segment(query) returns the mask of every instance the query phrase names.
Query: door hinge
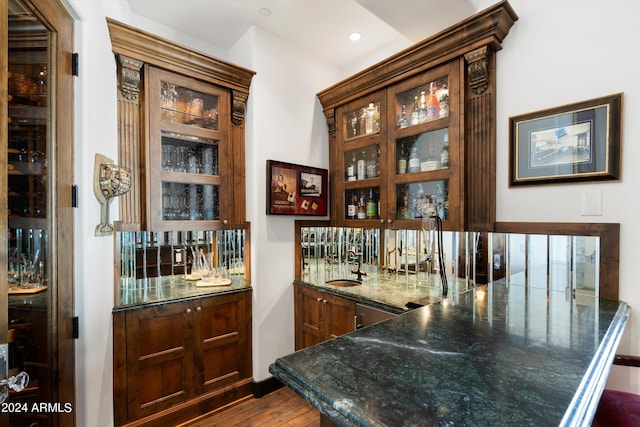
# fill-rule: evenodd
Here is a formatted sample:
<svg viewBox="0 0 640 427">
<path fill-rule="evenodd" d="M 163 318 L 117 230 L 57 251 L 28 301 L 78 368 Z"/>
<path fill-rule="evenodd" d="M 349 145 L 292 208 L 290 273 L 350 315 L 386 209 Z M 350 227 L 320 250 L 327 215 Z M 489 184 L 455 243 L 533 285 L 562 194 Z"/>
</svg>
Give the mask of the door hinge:
<svg viewBox="0 0 640 427">
<path fill-rule="evenodd" d="M 77 53 L 73 53 L 72 56 L 72 65 L 71 63 L 72 69 L 72 75 L 75 76 L 79 76 L 79 54 Z"/>
<path fill-rule="evenodd" d="M 74 339 L 78 339 L 79 337 L 79 320 L 78 316 L 74 316 L 72 320 L 72 336 Z"/>
<path fill-rule="evenodd" d="M 73 208 L 77 208 L 78 206 L 78 186 L 76 185 L 72 185 L 71 190 L 71 205 Z"/>
</svg>

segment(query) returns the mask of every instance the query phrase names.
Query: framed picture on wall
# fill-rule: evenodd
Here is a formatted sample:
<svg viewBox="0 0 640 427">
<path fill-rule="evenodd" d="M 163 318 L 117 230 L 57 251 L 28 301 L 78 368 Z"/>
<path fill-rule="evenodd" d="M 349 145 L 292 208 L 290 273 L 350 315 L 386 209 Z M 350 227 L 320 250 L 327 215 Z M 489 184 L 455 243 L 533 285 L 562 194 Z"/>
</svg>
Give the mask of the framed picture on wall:
<svg viewBox="0 0 640 427">
<path fill-rule="evenodd" d="M 327 215 L 328 170 L 272 160 L 267 160 L 267 214 L 276 215 L 300 215 L 323 216 Z"/>
<path fill-rule="evenodd" d="M 513 117 L 510 118 L 510 186 L 602 181 L 619 181 L 621 177 L 621 125 L 622 93 L 621 93 Z"/>
</svg>

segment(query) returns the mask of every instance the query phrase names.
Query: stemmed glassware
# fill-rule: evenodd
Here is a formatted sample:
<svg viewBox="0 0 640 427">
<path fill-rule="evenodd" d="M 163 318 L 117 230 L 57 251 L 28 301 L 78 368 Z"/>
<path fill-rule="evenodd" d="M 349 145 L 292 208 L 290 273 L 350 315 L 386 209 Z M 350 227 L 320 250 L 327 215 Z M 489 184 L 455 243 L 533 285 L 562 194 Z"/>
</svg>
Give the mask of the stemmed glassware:
<svg viewBox="0 0 640 427">
<path fill-rule="evenodd" d="M 113 227 L 110 223 L 109 218 L 109 206 L 113 198 L 124 194 L 130 190 L 131 182 L 131 172 L 129 168 L 112 164 L 104 164 L 100 164 L 99 183 L 99 187 L 102 194 L 105 198 L 105 202 L 102 206 L 101 218 L 102 220 L 98 227 L 98 232 L 105 234 L 113 233 Z"/>
</svg>

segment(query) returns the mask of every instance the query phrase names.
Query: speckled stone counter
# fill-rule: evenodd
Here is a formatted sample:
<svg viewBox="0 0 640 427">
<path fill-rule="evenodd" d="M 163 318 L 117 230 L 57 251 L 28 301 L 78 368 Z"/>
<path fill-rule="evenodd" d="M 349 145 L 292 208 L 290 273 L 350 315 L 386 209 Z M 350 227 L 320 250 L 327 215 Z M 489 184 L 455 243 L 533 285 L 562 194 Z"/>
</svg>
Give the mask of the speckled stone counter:
<svg viewBox="0 0 640 427">
<path fill-rule="evenodd" d="M 232 277 L 231 285 L 225 286 L 207 286 L 201 287 L 197 286 L 195 281 L 186 280 L 181 276 L 166 276 L 157 278 L 140 279 L 126 286 L 122 287 L 119 297 L 112 312 L 142 308 L 154 305 L 180 301 L 207 296 L 249 290 L 251 290 L 251 286 L 247 284 L 242 276 Z"/>
<path fill-rule="evenodd" d="M 498 282 L 464 292 L 454 293 L 444 301 L 407 312 L 396 317 L 278 359 L 269 369 L 272 374 L 301 395 L 335 423 L 345 426 L 428 426 L 432 425 L 521 426 L 589 425 L 610 369 L 612 359 L 630 312 L 626 303 L 587 298 L 577 299 L 563 293 Z"/>
</svg>

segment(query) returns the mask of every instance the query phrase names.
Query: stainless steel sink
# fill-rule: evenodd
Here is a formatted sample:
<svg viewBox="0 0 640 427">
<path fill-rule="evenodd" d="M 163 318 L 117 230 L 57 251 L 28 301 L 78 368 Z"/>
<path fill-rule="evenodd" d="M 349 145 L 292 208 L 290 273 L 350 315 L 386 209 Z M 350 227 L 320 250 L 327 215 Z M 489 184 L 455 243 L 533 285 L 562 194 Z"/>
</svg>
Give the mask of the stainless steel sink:
<svg viewBox="0 0 640 427">
<path fill-rule="evenodd" d="M 361 285 L 362 283 L 356 280 L 346 279 L 337 279 L 335 280 L 331 280 L 326 282 L 326 284 L 334 286 L 343 287 L 349 287 Z"/>
</svg>

